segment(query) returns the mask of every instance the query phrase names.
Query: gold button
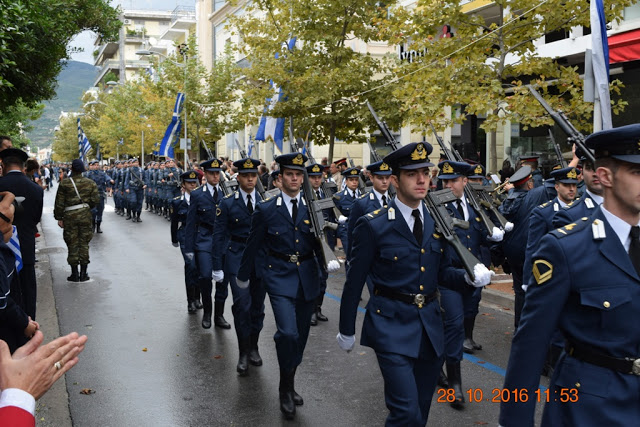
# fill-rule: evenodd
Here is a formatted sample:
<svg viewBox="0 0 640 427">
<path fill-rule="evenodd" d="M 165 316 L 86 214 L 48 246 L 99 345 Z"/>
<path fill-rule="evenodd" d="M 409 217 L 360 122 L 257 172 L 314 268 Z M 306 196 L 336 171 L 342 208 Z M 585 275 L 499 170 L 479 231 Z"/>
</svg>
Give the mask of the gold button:
<svg viewBox="0 0 640 427">
<path fill-rule="evenodd" d="M 424 290 L 424 286 L 422 285 L 421 284 L 419 288 L 422 292 Z"/>
<path fill-rule="evenodd" d="M 377 308 L 376 313 L 380 314 L 381 311 L 378 309 Z"/>
<path fill-rule="evenodd" d="M 425 271 L 425 267 L 424 266 L 420 268 L 421 272 L 424 272 Z"/>
<path fill-rule="evenodd" d="M 443 249 L 440 249 L 441 253 L 443 253 Z"/>
<path fill-rule="evenodd" d="M 298 265 L 296 266 L 300 266 L 300 262 L 295 263 Z"/>
<path fill-rule="evenodd" d="M 276 233 L 274 234 L 278 235 L 280 233 L 276 231 Z"/>
<path fill-rule="evenodd" d="M 238 219 L 236 217 L 235 221 L 238 222 Z"/>
<path fill-rule="evenodd" d="M 269 268 L 272 268 L 271 264 L 270 266 L 269 264 Z"/>
<path fill-rule="evenodd" d="M 297 232 L 298 228 L 297 227 L 294 228 Z"/>
<path fill-rule="evenodd" d="M 604 301 L 603 305 L 605 308 L 609 308 L 610 307 L 610 303 L 608 301 Z"/>
<path fill-rule="evenodd" d="M 296 239 L 296 243 L 299 243 L 299 241 L 300 240 Z"/>
<path fill-rule="evenodd" d="M 396 257 L 394 257 L 394 261 L 397 261 L 399 259 Z"/>
<path fill-rule="evenodd" d="M 424 254 L 425 252 L 425 250 L 423 249 L 421 249 L 421 253 Z"/>
<path fill-rule="evenodd" d="M 470 235 L 465 236 L 468 238 L 470 238 Z"/>
<path fill-rule="evenodd" d="M 579 383 L 575 383 L 575 387 L 578 388 L 582 385 L 578 382 Z"/>
<path fill-rule="evenodd" d="M 472 250 L 469 246 L 468 249 L 470 252 Z"/>
</svg>

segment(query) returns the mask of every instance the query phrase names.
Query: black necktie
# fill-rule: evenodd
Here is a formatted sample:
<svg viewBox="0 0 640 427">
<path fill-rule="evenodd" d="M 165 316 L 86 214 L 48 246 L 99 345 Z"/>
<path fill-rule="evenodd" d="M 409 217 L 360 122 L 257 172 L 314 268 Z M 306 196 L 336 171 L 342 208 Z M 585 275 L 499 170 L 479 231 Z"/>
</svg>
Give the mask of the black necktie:
<svg viewBox="0 0 640 427">
<path fill-rule="evenodd" d="M 382 195 L 382 205 L 385 207 L 387 207 L 387 199 L 385 195 Z"/>
<path fill-rule="evenodd" d="M 423 230 L 423 224 L 421 219 L 419 210 L 415 208 L 412 212 L 412 215 L 415 219 L 413 230 L 413 234 L 417 241 L 420 246 L 422 244 Z"/>
<path fill-rule="evenodd" d="M 316 190 L 317 199 L 320 200 L 321 198 L 320 191 L 318 190 Z"/>
<path fill-rule="evenodd" d="M 465 217 L 464 213 L 461 199 L 457 199 L 456 201 L 457 205 L 457 210 L 459 213 L 462 219 L 466 218 Z"/>
<path fill-rule="evenodd" d="M 250 213 L 253 213 L 254 210 L 253 205 L 251 199 L 251 195 L 249 194 L 247 194 L 247 207 Z"/>
<path fill-rule="evenodd" d="M 213 197 L 214 201 L 217 201 L 218 199 L 218 190 L 217 185 L 215 188 L 214 186 L 214 190 Z"/>
<path fill-rule="evenodd" d="M 298 211 L 298 207 L 297 202 L 298 202 L 297 198 L 295 199 L 291 199 L 292 207 L 292 218 L 294 222 L 295 223 L 297 216 Z"/>
<path fill-rule="evenodd" d="M 632 226 L 631 228 L 630 235 L 631 241 L 629 249 L 629 256 L 636 271 L 640 275 L 640 226 Z"/>
</svg>

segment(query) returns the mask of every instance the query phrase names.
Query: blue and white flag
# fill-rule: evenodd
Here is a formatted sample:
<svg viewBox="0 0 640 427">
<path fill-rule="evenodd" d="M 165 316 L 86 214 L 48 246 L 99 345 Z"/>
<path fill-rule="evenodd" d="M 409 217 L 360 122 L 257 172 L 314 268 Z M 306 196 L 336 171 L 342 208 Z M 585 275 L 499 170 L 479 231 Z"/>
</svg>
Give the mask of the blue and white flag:
<svg viewBox="0 0 640 427">
<path fill-rule="evenodd" d="M 184 93 L 178 93 L 175 104 L 171 121 L 166 131 L 159 148 L 158 153 L 159 156 L 164 156 L 174 158 L 174 146 L 180 133 L 181 125 L 181 116 L 184 100 Z"/>
<path fill-rule="evenodd" d="M 7 245 L 13 253 L 15 258 L 15 267 L 17 272 L 21 271 L 23 267 L 23 262 L 21 254 L 20 244 L 17 229 L 15 225 L 13 227 L 13 233 Z"/>
<path fill-rule="evenodd" d="M 285 122 L 285 118 L 277 118 L 269 116 L 269 112 L 274 109 L 277 103 L 283 100 L 284 96 L 281 88 L 270 79 L 270 86 L 275 94 L 271 98 L 266 98 L 266 105 L 261 118 L 255 140 L 264 141 L 272 140 L 281 153 L 283 150 L 283 146 Z M 296 39 L 294 36 L 285 45 L 288 50 L 291 51 L 295 45 Z M 279 53 L 275 53 L 275 57 L 279 58 Z"/>
<path fill-rule="evenodd" d="M 80 118 L 77 119 L 78 137 L 78 142 L 79 158 L 83 161 L 85 161 L 87 155 L 91 150 L 92 148 L 86 136 L 81 127 Z"/>
<path fill-rule="evenodd" d="M 250 159 L 252 156 L 253 150 L 255 146 L 254 139 L 250 137 L 249 140 L 248 148 L 247 153 L 247 155 Z"/>
<path fill-rule="evenodd" d="M 609 86 L 609 53 L 605 14 L 604 13 L 603 0 L 591 0 L 590 7 L 591 34 L 592 48 L 592 62 L 595 84 L 595 89 L 598 96 L 602 121 L 602 130 L 608 129 L 612 128 L 611 110 Z"/>
</svg>

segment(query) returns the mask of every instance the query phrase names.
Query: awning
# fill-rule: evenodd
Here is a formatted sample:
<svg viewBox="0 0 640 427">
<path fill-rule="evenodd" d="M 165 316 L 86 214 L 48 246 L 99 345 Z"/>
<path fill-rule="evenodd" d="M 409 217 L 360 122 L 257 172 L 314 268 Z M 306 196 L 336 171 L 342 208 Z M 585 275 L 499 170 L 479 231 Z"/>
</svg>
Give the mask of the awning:
<svg viewBox="0 0 640 427">
<path fill-rule="evenodd" d="M 614 35 L 608 38 L 609 52 L 610 64 L 632 61 L 640 59 L 640 29 Z"/>
</svg>

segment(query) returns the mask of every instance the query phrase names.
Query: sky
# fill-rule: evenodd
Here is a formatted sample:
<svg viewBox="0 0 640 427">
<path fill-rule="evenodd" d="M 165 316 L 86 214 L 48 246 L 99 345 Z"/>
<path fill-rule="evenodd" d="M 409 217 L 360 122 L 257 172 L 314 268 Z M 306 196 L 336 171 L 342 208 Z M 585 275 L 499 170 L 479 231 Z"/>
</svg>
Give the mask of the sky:
<svg viewBox="0 0 640 427">
<path fill-rule="evenodd" d="M 119 5 L 124 9 L 128 9 L 147 10 L 151 9 L 160 10 L 173 10 L 178 5 L 195 5 L 195 0 L 115 0 L 110 3 L 114 7 Z M 76 53 L 71 55 L 71 60 L 88 63 L 94 65 L 93 53 L 94 49 L 95 34 L 90 31 L 86 31 L 79 34 L 71 41 L 70 46 L 83 48 L 83 52 Z"/>
</svg>

